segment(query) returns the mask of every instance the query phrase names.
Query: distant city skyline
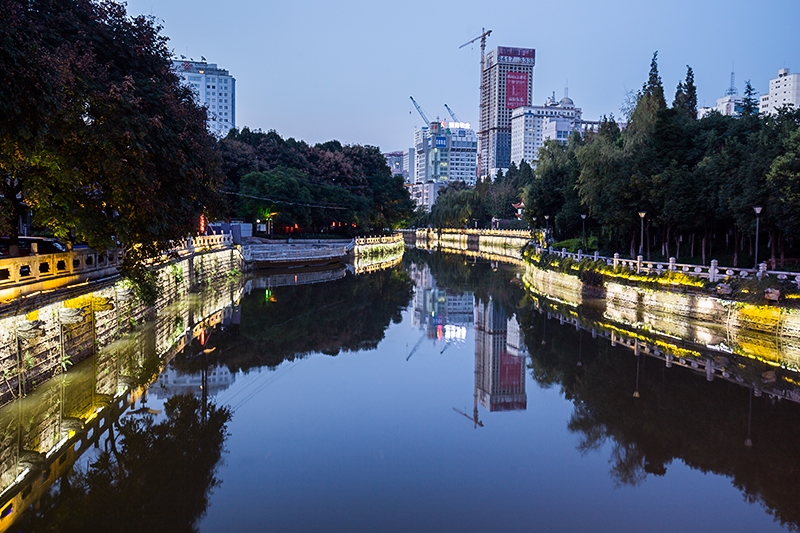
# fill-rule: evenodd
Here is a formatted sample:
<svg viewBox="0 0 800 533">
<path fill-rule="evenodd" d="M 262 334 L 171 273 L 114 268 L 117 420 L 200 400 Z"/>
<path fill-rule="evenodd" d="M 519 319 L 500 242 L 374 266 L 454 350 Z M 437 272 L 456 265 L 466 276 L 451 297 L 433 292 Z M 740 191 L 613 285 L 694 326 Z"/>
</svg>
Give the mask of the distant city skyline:
<svg viewBox="0 0 800 533">
<path fill-rule="evenodd" d="M 640 2 L 631 0 L 561 4 L 511 0 L 492 3 L 472 1 L 408 2 L 393 9 L 382 3 L 348 0 L 333 3 L 311 0 L 278 3 L 230 2 L 222 9 L 217 2 L 176 0 L 127 1 L 129 15 L 152 15 L 160 21 L 175 53 L 223 65 L 237 80 L 237 126 L 276 131 L 281 135 L 316 143 L 338 138 L 343 143 L 377 145 L 383 152 L 407 149 L 413 142 L 413 128 L 424 125 L 407 96 L 412 95 L 431 117 L 449 118 L 443 104 L 447 103 L 462 120 L 478 125 L 480 43 L 458 48 L 479 34 L 482 27 L 492 30 L 486 50 L 501 46 L 536 48 L 532 104 L 540 105 L 554 90 L 560 98 L 567 83 L 572 97 L 581 103 L 586 121 L 611 114 L 618 118 L 627 92 L 639 89 L 646 79 L 653 51 L 659 51 L 659 69 L 670 103 L 678 82 L 684 78 L 687 64 L 694 68 L 699 106 L 712 106 L 728 87 L 733 64 L 740 95 L 748 78 L 761 95 L 769 91 L 769 81 L 781 67 L 800 73 L 800 53 L 792 26 L 779 24 L 798 20 L 800 5 L 796 0 L 775 0 L 757 8 L 743 2 L 703 1 Z"/>
</svg>

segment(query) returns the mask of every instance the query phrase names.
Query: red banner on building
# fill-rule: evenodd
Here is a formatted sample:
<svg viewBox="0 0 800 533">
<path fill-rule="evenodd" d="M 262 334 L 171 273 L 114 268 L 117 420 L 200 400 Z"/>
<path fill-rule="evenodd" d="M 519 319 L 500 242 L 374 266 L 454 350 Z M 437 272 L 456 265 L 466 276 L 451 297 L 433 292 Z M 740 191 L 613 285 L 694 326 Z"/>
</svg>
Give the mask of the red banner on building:
<svg viewBox="0 0 800 533">
<path fill-rule="evenodd" d="M 522 358 L 513 356 L 507 352 L 502 352 L 500 358 L 500 387 L 506 392 L 519 390 L 522 385 Z"/>
<path fill-rule="evenodd" d="M 506 75 L 506 109 L 513 109 L 528 105 L 528 73 L 522 72 L 508 72 Z"/>
</svg>

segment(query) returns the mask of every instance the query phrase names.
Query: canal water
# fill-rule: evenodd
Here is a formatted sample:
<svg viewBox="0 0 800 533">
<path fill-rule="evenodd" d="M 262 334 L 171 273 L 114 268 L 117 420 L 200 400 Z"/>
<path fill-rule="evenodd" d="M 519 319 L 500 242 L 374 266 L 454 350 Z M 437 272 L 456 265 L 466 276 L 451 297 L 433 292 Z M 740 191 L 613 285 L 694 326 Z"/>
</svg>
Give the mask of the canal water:
<svg viewBox="0 0 800 533">
<path fill-rule="evenodd" d="M 695 364 L 669 364 L 632 338 L 584 325 L 602 323 L 604 316 L 583 317 L 592 309 L 571 309 L 526 290 L 520 268 L 474 258 L 409 250 L 401 264 L 367 274 L 301 278 L 248 279 L 228 307 L 196 325 L 181 351 L 159 372 L 152 329 L 143 326 L 114 347 L 118 375 L 135 375 L 133 405 L 112 421 L 42 490 L 42 496 L 8 531 L 348 531 L 784 531 L 800 527 L 800 403 L 764 393 L 743 381 L 710 376 Z M 33 446 L 25 432 L 46 417 L 57 417 L 62 428 L 81 415 L 64 416 L 72 394 L 91 407 L 101 366 L 95 359 L 83 363 L 0 413 L 5 427 L 4 446 L 17 446 L 17 464 L 38 465 L 19 450 Z M 738 375 L 761 375 L 771 369 L 757 361 L 733 359 Z M 107 405 L 117 388 L 108 387 Z M 36 402 L 52 406 L 37 411 Z"/>
</svg>

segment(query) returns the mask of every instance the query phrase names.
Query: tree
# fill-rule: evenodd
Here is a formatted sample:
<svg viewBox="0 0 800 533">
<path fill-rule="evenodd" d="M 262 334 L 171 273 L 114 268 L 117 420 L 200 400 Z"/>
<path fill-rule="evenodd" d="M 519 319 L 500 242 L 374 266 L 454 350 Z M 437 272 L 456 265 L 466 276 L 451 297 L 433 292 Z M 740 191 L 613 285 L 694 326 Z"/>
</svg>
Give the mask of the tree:
<svg viewBox="0 0 800 533">
<path fill-rule="evenodd" d="M 752 116 L 757 114 L 759 109 L 758 93 L 752 86 L 748 79 L 745 86 L 744 97 L 742 103 L 742 115 L 747 116 Z"/>
<path fill-rule="evenodd" d="M 673 108 L 679 111 L 679 113 L 687 118 L 694 120 L 697 116 L 697 91 L 694 82 L 694 76 L 692 68 L 687 65 L 687 72 L 685 82 L 679 82 L 673 104 Z"/>
<path fill-rule="evenodd" d="M 206 112 L 198 106 L 190 89 L 181 85 L 172 70 L 167 42 L 152 19 L 144 17 L 128 18 L 123 6 L 112 2 L 36 0 L 2 0 L 2 13 L 11 13 L 11 23 L 0 28 L 0 66 L 9 79 L 22 80 L 23 86 L 8 83 L 0 85 L 0 116 L 0 192 L 5 209 L 15 214 L 4 219 L 5 230 L 16 235 L 16 214 L 31 209 L 35 224 L 48 229 L 59 237 L 83 240 L 100 250 L 120 241 L 127 250 L 124 271 L 134 278 L 141 276 L 143 260 L 160 252 L 172 241 L 193 233 L 200 215 L 220 204 L 216 191 L 221 179 L 213 139 L 205 128 Z M 35 99 L 21 96 L 22 91 L 37 95 Z"/>
</svg>

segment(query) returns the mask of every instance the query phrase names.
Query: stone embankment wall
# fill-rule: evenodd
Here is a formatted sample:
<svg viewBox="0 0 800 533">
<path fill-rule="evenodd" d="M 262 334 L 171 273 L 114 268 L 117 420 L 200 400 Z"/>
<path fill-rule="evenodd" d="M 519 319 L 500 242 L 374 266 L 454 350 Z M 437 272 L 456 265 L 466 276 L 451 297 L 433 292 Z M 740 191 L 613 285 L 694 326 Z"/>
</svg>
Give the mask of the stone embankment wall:
<svg viewBox="0 0 800 533">
<path fill-rule="evenodd" d="M 540 269 L 528 264 L 524 280 L 528 288 L 534 292 L 574 307 L 590 303 L 601 308 L 603 316 L 614 322 L 670 337 L 698 343 L 777 365 L 800 370 L 800 310 L 770 305 L 757 305 L 727 300 L 708 295 L 649 289 L 610 282 L 605 282 L 605 298 L 597 299 L 586 296 L 593 288 L 587 288 L 576 276 Z"/>
<path fill-rule="evenodd" d="M 38 306 L 31 308 L 37 301 L 33 299 L 17 312 L 0 316 L 0 406 L 22 396 L 52 376 L 67 371 L 70 366 L 100 351 L 147 318 L 159 318 L 168 306 L 188 293 L 205 285 L 218 284 L 242 269 L 239 250 L 229 249 L 197 253 L 154 268 L 162 292 L 154 306 L 146 306 L 136 299 L 132 288 L 126 281 L 117 279 L 94 286 L 87 286 L 84 293 L 76 295 L 74 290 L 62 299 L 50 294 Z M 162 354 L 176 339 L 170 335 L 180 320 L 173 316 L 173 323 L 156 320 L 155 338 L 161 344 L 155 348 Z"/>
</svg>

